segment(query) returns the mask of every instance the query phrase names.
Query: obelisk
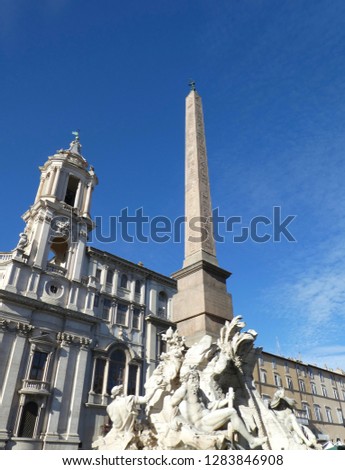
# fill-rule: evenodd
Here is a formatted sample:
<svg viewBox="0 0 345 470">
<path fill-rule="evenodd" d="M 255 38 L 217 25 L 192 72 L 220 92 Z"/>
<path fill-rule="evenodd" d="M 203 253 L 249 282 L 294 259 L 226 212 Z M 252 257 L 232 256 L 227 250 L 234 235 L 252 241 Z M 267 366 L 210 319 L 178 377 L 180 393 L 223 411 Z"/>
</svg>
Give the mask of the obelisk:
<svg viewBox="0 0 345 470">
<path fill-rule="evenodd" d="M 185 148 L 185 255 L 182 269 L 172 275 L 177 281 L 177 293 L 173 299 L 173 320 L 176 324 L 180 334 L 186 337 L 187 345 L 191 345 L 207 334 L 217 339 L 220 329 L 227 320 L 231 320 L 233 314 L 231 297 L 226 288 L 226 280 L 230 276 L 229 272 L 219 267 L 216 255 L 215 243 L 213 233 L 212 208 L 210 190 L 202 102 L 195 88 L 195 83 L 191 82 L 191 90 L 186 99 Z"/>
</svg>

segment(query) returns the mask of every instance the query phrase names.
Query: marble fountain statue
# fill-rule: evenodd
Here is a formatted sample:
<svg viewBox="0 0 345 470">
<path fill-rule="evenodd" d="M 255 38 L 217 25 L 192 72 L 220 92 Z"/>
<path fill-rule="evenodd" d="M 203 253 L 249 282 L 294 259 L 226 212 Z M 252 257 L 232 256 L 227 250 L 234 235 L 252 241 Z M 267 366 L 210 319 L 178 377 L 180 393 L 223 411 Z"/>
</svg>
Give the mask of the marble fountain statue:
<svg viewBox="0 0 345 470">
<path fill-rule="evenodd" d="M 93 444 L 93 448 L 102 450 L 149 449 L 171 450 L 192 449 L 210 450 L 233 449 L 243 450 L 248 449 L 278 450 L 291 449 L 319 449 L 315 435 L 306 427 L 299 424 L 293 411 L 294 402 L 291 398 L 285 397 L 283 389 L 278 389 L 267 408 L 255 387 L 252 373 L 256 360 L 257 350 L 253 347 L 257 334 L 254 330 L 242 331 L 245 325 L 241 317 L 237 316 L 223 326 L 216 343 L 208 334 L 188 349 L 183 338 L 169 327 L 164 338 L 167 343 L 167 351 L 161 355 L 160 361 L 145 385 L 145 396 L 124 396 L 122 385 L 112 388 L 113 400 L 107 408 L 107 412 L 112 422 L 112 428 L 105 437 L 99 437 Z"/>
</svg>

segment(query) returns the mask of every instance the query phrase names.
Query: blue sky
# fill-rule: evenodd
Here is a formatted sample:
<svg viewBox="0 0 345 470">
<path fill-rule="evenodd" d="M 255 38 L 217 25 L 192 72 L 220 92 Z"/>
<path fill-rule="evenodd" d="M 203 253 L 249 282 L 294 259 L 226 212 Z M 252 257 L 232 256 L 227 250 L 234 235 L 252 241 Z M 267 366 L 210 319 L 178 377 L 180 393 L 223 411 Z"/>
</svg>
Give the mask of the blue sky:
<svg viewBox="0 0 345 470">
<path fill-rule="evenodd" d="M 282 216 L 297 215 L 289 227 L 297 242 L 234 243 L 230 234 L 216 247 L 220 265 L 232 272 L 228 287 L 233 296 L 235 313 L 243 315 L 248 327 L 259 331 L 257 344 L 269 351 L 323 365 L 345 368 L 345 186 L 345 3 L 341 0 L 231 0 L 205 1 L 127 0 L 43 0 L 36 2 L 0 0 L 0 68 L 1 221 L 0 250 L 7 251 L 15 246 L 23 226 L 20 216 L 33 202 L 39 179 L 38 167 L 58 149 L 68 147 L 73 129 L 80 129 L 84 155 L 94 167 L 100 181 L 93 198 L 93 216 L 117 216 L 125 206 L 132 212 L 141 206 L 149 217 L 164 215 L 173 219 L 184 214 L 184 102 L 190 78 L 194 78 L 203 100 L 213 206 L 225 217 L 241 216 L 247 225 L 257 215 L 271 217 L 273 206 L 281 206 Z M 168 275 L 182 267 L 183 247 L 181 243 L 125 243 L 120 241 L 96 246 Z"/>
</svg>

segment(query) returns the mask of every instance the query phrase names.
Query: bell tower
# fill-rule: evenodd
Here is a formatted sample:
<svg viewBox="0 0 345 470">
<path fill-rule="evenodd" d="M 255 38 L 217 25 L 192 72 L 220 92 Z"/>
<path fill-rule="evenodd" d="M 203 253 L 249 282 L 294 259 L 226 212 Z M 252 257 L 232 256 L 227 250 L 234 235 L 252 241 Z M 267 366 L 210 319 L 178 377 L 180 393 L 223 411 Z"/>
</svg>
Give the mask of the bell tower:
<svg viewBox="0 0 345 470">
<path fill-rule="evenodd" d="M 63 270 L 66 277 L 75 280 L 80 280 L 84 252 L 88 234 L 94 227 L 90 215 L 92 192 L 98 181 L 93 169 L 81 154 L 81 145 L 79 139 L 79 133 L 75 132 L 75 138 L 67 150 L 62 149 L 48 159 L 46 163 L 40 168 L 41 178 L 35 201 L 28 211 L 23 216 L 26 226 L 17 247 L 23 254 L 30 266 L 43 270 L 49 265 L 50 270 Z"/>
</svg>

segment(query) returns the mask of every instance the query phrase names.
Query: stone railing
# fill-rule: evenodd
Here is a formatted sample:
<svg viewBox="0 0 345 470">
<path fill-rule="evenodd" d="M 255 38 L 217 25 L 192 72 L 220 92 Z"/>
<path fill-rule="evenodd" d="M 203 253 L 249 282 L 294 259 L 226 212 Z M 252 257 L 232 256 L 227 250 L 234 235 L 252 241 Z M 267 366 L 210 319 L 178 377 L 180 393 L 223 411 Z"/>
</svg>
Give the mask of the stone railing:
<svg viewBox="0 0 345 470">
<path fill-rule="evenodd" d="M 0 252 L 0 264 L 3 264 L 12 259 L 12 253 L 10 252 L 11 253 L 5 252 L 7 253 L 3 252 Z"/>
<path fill-rule="evenodd" d="M 48 263 L 47 267 L 47 271 L 50 272 L 64 276 L 66 275 L 67 271 L 68 270 L 60 266 L 50 263 Z"/>
<path fill-rule="evenodd" d="M 45 394 L 49 394 L 49 392 L 50 384 L 47 382 L 30 379 L 24 379 L 23 381 L 23 385 L 21 391 L 23 393 L 32 393 Z"/>
</svg>

